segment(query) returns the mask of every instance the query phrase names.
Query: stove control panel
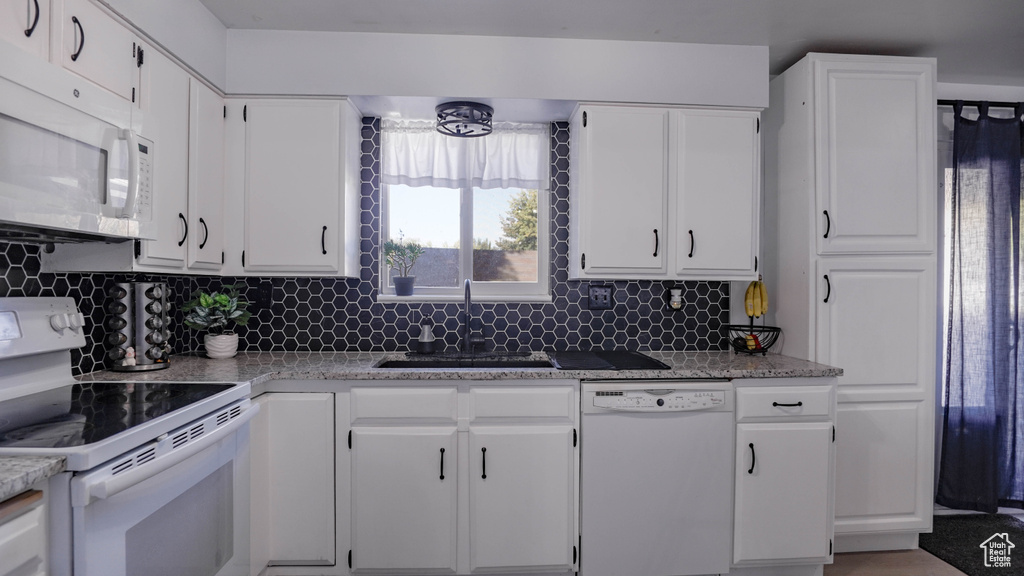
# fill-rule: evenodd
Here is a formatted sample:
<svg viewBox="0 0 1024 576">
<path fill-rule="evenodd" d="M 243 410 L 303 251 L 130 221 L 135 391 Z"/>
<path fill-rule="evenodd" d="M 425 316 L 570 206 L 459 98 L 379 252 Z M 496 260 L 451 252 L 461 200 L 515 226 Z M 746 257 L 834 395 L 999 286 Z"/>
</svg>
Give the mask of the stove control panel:
<svg viewBox="0 0 1024 576">
<path fill-rule="evenodd" d="M 16 357 L 51 351 L 75 349 L 85 345 L 84 333 L 85 319 L 71 298 L 57 297 L 35 297 L 33 298 L 0 298 L 0 359 Z"/>
<path fill-rule="evenodd" d="M 721 390 L 625 390 L 621 391 L 598 391 L 593 394 L 593 407 L 619 411 L 652 412 L 671 412 L 701 410 L 711 410 L 723 407 L 726 403 L 726 392 Z"/>
</svg>

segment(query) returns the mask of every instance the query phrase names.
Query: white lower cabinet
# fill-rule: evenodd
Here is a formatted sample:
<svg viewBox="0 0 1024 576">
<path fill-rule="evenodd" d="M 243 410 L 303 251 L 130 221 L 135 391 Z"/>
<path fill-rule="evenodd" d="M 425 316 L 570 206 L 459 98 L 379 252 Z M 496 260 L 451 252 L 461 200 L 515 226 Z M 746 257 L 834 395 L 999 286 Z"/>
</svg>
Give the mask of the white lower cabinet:
<svg viewBox="0 0 1024 576">
<path fill-rule="evenodd" d="M 734 541 L 734 565 L 742 566 L 831 563 L 832 552 L 835 434 L 833 423 L 835 411 L 835 379 L 822 379 L 819 385 L 788 385 L 786 380 L 737 380 L 737 410 Z"/>
<path fill-rule="evenodd" d="M 573 567 L 573 500 L 574 490 L 572 425 L 550 425 L 471 426 L 469 436 L 470 472 L 470 567 L 472 572 L 537 569 L 564 571 Z"/>
<path fill-rule="evenodd" d="M 578 407 L 577 384 L 535 387 L 522 380 L 513 387 L 473 386 L 462 381 L 458 387 L 425 388 L 352 388 L 350 405 L 351 513 L 351 550 L 349 558 L 352 574 L 572 573 L 576 568 L 578 530 L 576 424 Z"/>
<path fill-rule="evenodd" d="M 47 561 L 47 508 L 45 482 L 41 482 L 33 488 L 0 502 L 0 576 L 44 576 L 48 574 Z"/>
<path fill-rule="evenodd" d="M 331 566 L 335 564 L 335 482 L 334 393 L 266 393 L 257 398 L 261 408 L 251 426 L 251 574 L 255 576 L 268 566 Z"/>
<path fill-rule="evenodd" d="M 405 571 L 424 574 L 456 572 L 456 522 L 457 518 L 456 429 L 453 425 L 430 427 L 352 427 L 352 572 L 367 570 Z"/>
</svg>

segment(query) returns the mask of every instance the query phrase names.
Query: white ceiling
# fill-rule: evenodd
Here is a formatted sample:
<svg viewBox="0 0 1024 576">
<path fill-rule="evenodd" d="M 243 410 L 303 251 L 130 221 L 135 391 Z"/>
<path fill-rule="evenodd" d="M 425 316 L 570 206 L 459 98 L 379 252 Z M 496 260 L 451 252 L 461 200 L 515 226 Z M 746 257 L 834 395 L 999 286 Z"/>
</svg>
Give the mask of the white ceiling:
<svg viewBox="0 0 1024 576">
<path fill-rule="evenodd" d="M 937 57 L 939 81 L 948 82 L 1024 86 L 1024 0 L 200 0 L 229 28 L 361 32 L 479 35 L 756 45 L 769 46 L 771 75 L 778 74 L 809 51 Z"/>
</svg>

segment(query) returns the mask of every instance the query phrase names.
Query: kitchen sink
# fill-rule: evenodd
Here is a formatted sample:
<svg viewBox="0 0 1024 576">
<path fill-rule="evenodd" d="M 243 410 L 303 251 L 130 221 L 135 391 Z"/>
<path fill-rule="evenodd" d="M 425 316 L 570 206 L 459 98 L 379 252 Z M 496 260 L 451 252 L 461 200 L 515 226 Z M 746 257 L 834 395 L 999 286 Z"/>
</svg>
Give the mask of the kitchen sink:
<svg viewBox="0 0 1024 576">
<path fill-rule="evenodd" d="M 405 369 L 424 368 L 453 369 L 497 369 L 506 368 L 510 369 L 527 368 L 553 368 L 552 362 L 544 358 L 531 357 L 529 353 L 512 353 L 464 354 L 431 356 L 417 354 L 409 355 L 404 358 L 386 360 L 378 364 L 376 368 Z"/>
</svg>

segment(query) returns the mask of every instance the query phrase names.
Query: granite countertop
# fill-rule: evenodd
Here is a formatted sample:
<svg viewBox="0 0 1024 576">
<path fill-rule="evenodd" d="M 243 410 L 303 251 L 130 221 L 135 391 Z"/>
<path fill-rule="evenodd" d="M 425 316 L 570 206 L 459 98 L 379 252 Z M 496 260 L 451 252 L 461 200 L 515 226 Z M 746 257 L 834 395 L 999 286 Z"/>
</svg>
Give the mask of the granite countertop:
<svg viewBox="0 0 1024 576">
<path fill-rule="evenodd" d="M 644 353 L 670 366 L 670 370 L 559 370 L 552 368 L 495 368 L 491 369 L 411 368 L 393 369 L 375 368 L 382 361 L 406 358 L 403 352 L 244 352 L 233 358 L 214 360 L 195 355 L 179 355 L 171 357 L 169 368 L 150 372 L 124 372 L 98 371 L 79 377 L 84 381 L 126 381 L 248 382 L 255 386 L 271 380 L 437 380 L 586 379 L 663 379 L 829 377 L 842 375 L 842 369 L 775 354 L 753 356 L 726 351 L 700 352 L 651 351 Z M 547 359 L 547 353 L 534 351 L 529 359 Z"/>
<path fill-rule="evenodd" d="M 0 456 L 0 502 L 27 490 L 35 483 L 61 472 L 65 470 L 65 458 L 61 456 Z"/>
<path fill-rule="evenodd" d="M 753 356 L 725 351 L 703 352 L 650 351 L 644 353 L 670 366 L 669 370 L 559 370 L 552 368 L 499 368 L 485 369 L 417 368 L 387 369 L 375 367 L 383 361 L 406 358 L 402 352 L 244 352 L 231 359 L 212 360 L 198 355 L 173 355 L 169 368 L 150 372 L 123 372 L 99 371 L 78 377 L 83 381 L 153 381 L 250 383 L 256 389 L 264 383 L 276 380 L 401 380 L 410 384 L 415 381 L 460 380 L 488 381 L 526 379 L 536 380 L 573 379 L 633 379 L 782 378 L 833 377 L 842 375 L 842 369 L 775 354 Z M 35 483 L 64 470 L 64 457 L 32 456 L 0 457 L 0 501 L 26 490 Z M 545 352 L 532 352 L 528 359 L 548 359 Z"/>
</svg>

